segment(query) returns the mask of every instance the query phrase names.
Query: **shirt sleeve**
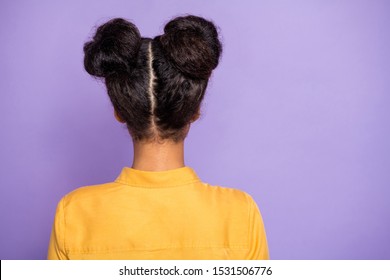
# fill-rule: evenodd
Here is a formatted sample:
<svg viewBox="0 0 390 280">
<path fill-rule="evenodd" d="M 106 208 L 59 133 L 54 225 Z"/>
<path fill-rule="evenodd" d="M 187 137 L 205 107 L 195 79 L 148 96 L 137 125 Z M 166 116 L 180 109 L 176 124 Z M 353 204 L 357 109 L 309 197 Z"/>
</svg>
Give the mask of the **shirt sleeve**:
<svg viewBox="0 0 390 280">
<path fill-rule="evenodd" d="M 253 260 L 265 260 L 269 259 L 269 254 L 267 241 L 266 234 L 262 217 L 260 212 L 256 203 L 250 195 L 247 195 L 249 200 L 249 251 L 246 259 Z"/>
<path fill-rule="evenodd" d="M 64 246 L 65 241 L 64 240 L 64 218 L 63 199 L 58 203 L 57 207 L 54 222 L 52 228 L 48 250 L 48 254 L 47 258 L 50 260 L 58 260 L 67 259 L 67 258 Z"/>
</svg>

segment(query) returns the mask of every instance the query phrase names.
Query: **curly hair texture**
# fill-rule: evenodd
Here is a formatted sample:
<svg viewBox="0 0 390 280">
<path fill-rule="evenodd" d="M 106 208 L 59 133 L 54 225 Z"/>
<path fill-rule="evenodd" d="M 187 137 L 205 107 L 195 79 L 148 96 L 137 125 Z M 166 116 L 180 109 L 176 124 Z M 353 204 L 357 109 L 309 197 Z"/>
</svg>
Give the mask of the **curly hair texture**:
<svg viewBox="0 0 390 280">
<path fill-rule="evenodd" d="M 222 51 L 222 47 L 216 27 L 212 22 L 200 17 L 190 15 L 175 18 L 167 23 L 164 28 L 164 34 L 151 38 L 142 38 L 135 24 L 120 18 L 115 18 L 98 27 L 91 41 L 84 44 L 84 67 L 89 74 L 98 78 L 104 78 L 108 94 L 118 116 L 125 122 L 134 141 L 161 139 L 169 139 L 177 142 L 184 139 L 188 131 L 187 126 L 197 114 L 204 96 L 208 81 L 213 69 L 217 67 Z"/>
</svg>

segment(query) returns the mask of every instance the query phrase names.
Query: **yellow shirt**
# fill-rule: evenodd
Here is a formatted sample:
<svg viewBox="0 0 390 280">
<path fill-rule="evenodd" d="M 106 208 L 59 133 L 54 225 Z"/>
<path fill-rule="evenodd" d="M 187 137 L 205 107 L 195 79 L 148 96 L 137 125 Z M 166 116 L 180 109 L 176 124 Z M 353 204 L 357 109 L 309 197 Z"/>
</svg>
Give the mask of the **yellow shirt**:
<svg viewBox="0 0 390 280">
<path fill-rule="evenodd" d="M 261 215 L 255 202 L 248 193 L 235 189 L 209 185 L 200 181 L 193 169 L 186 167 L 160 172 L 141 171 L 125 167 L 114 182 L 93 186 L 82 187 L 64 196 L 58 204 L 48 251 L 48 259 L 201 259 L 269 259 L 266 236 Z"/>
</svg>

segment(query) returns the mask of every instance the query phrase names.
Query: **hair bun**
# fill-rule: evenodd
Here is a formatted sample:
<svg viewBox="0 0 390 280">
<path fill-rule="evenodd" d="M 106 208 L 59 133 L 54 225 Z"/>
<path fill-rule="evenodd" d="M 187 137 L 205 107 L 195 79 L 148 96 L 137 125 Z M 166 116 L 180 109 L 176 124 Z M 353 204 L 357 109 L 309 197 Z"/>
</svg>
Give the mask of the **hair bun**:
<svg viewBox="0 0 390 280">
<path fill-rule="evenodd" d="M 100 26 L 97 30 L 92 40 L 84 44 L 84 67 L 89 74 L 99 77 L 106 77 L 115 73 L 129 73 L 136 61 L 136 59 L 141 43 L 141 37 L 138 29 L 134 24 L 121 18 L 115 18 Z"/>
<path fill-rule="evenodd" d="M 208 79 L 213 69 L 217 67 L 222 49 L 221 43 L 218 38 L 218 33 L 214 24 L 200 17 L 189 15 L 191 16 L 177 17 L 166 24 L 163 35 L 156 37 L 158 38 L 164 53 L 184 75 L 200 79 Z"/>
</svg>

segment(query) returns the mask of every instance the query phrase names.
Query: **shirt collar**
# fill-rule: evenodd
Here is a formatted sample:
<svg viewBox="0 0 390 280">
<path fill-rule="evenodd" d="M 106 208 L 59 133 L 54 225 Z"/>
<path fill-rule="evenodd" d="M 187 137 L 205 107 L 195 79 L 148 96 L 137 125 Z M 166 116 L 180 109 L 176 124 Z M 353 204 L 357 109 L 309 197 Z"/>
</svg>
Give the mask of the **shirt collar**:
<svg viewBox="0 0 390 280">
<path fill-rule="evenodd" d="M 132 186 L 139 187 L 152 188 L 175 187 L 187 185 L 195 182 L 199 182 L 200 180 L 196 173 L 192 168 L 186 166 L 180 168 L 164 171 L 143 171 L 127 167 L 124 167 L 115 182 Z"/>
</svg>

